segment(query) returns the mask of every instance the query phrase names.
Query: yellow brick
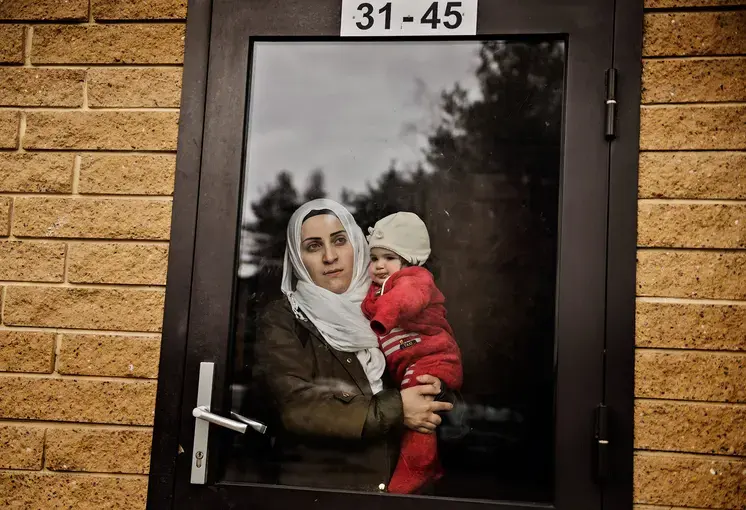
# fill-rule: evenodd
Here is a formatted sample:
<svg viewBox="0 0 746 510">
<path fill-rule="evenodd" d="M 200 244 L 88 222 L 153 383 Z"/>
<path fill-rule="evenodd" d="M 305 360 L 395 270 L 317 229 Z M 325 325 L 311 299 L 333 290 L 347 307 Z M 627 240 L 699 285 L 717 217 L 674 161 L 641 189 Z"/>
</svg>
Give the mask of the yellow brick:
<svg viewBox="0 0 746 510">
<path fill-rule="evenodd" d="M 746 253 L 701 251 L 664 252 L 656 250 L 637 250 L 637 283 L 639 296 L 676 297 L 711 299 L 727 299 L 746 300 Z"/>
<path fill-rule="evenodd" d="M 0 90 L 0 104 L 4 105 L 25 106 L 46 106 L 77 107 L 82 106 L 83 98 L 83 85 L 86 71 L 69 69 L 41 69 L 5 67 L 0 69 L 0 82 L 3 86 Z M 0 1 L 0 6 L 4 5 Z"/>
<path fill-rule="evenodd" d="M 131 377 L 146 378 L 157 378 L 158 374 L 160 339 L 151 337 L 142 337 L 82 334 L 78 335 L 66 334 L 62 337 L 57 369 L 60 374 Z"/>
<path fill-rule="evenodd" d="M 63 282 L 65 255 L 65 243 L 47 242 L 15 241 L 0 241 L 0 280 L 44 282 Z"/>
<path fill-rule="evenodd" d="M 117 430 L 82 428 L 49 428 L 47 432 L 46 443 L 45 468 L 55 471 L 73 471 L 119 473 L 147 474 L 149 470 L 150 453 L 152 434 L 150 430 Z"/>
<path fill-rule="evenodd" d="M 20 237 L 81 238 L 118 239 L 168 240 L 170 228 L 171 202 L 162 200 L 136 199 L 52 198 L 46 197 L 20 197 L 15 199 L 13 234 Z"/>
<path fill-rule="evenodd" d="M 741 459 L 725 460 L 712 460 L 705 458 L 683 455 L 641 455 L 637 454 L 634 463 L 634 502 L 665 505 L 667 509 L 673 506 L 708 508 L 737 509 L 743 507 L 743 496 L 746 492 L 746 477 L 742 474 L 746 467 L 746 461 Z"/>
<path fill-rule="evenodd" d="M 720 305 L 638 302 L 636 313 L 636 344 L 641 347 L 650 347 L 746 351 L 746 305 Z"/>
<path fill-rule="evenodd" d="M 152 425 L 155 400 L 156 382 L 139 380 L 127 381 L 96 381 L 84 379 L 66 379 L 42 377 L 16 376 L 0 377 L 0 417 L 11 419 L 103 423 L 135 425 Z"/>
<path fill-rule="evenodd" d="M 150 20 L 155 19 L 186 19 L 187 0 L 151 0 L 146 3 L 139 0 L 92 0 L 92 12 L 95 20 L 109 20 L 142 19 Z"/>
<path fill-rule="evenodd" d="M 746 204 L 684 204 L 639 202 L 638 207 L 638 245 L 645 247 L 730 248 L 746 248 Z"/>
<path fill-rule="evenodd" d="M 13 473 L 5 472 L 0 474 L 0 506 L 12 510 L 30 509 L 59 510 L 144 510 L 146 505 L 148 477 L 121 477 L 86 475 L 70 475 L 39 473 Z"/>
<path fill-rule="evenodd" d="M 14 425 L 0 425 L 0 469 L 15 469 L 38 470 L 42 469 L 42 458 L 44 447 L 44 438 L 45 432 L 44 428 Z"/>
<path fill-rule="evenodd" d="M 184 24 L 123 24 L 95 25 L 41 25 L 34 28 L 31 58 L 33 64 L 177 64 L 183 61 Z"/>
<path fill-rule="evenodd" d="M 79 184 L 79 192 L 83 194 L 126 194 L 149 195 L 171 195 L 174 189 L 175 155 L 169 154 L 162 155 L 91 155 L 82 157 Z"/>
<path fill-rule="evenodd" d="M 10 326 L 28 326 L 126 331 L 159 332 L 161 328 L 164 299 L 164 292 L 160 290 L 66 288 L 33 286 L 7 286 L 4 308 L 4 323 Z"/>
<path fill-rule="evenodd" d="M 168 250 L 168 246 L 111 243 L 72 243 L 70 247 L 68 281 L 75 283 L 106 283 L 160 285 L 165 285 L 166 277 Z"/>
<path fill-rule="evenodd" d="M 176 147 L 179 114 L 177 112 L 163 111 L 134 112 L 128 111 L 31 111 L 26 114 L 26 128 L 23 145 L 25 149 L 63 149 L 175 151 Z"/>
<path fill-rule="evenodd" d="M 746 148 L 746 132 L 744 128 L 746 116 L 746 106 L 724 105 L 642 107 L 640 121 L 640 150 L 741 149 Z"/>
<path fill-rule="evenodd" d="M 21 25 L 0 25 L 0 63 L 21 64 L 24 62 L 23 48 L 24 48 L 25 36 L 24 27 Z"/>
<path fill-rule="evenodd" d="M 746 455 L 746 429 L 743 425 L 746 421 L 746 408 L 720 404 L 689 403 L 641 400 L 635 403 L 635 448 L 640 449 L 727 455 Z"/>
<path fill-rule="evenodd" d="M 746 199 L 746 181 L 743 170 L 746 166 L 746 152 L 709 152 L 644 152 L 640 154 L 639 165 L 639 198 L 668 198 L 691 199 L 703 198 L 712 199 Z"/>
<path fill-rule="evenodd" d="M 94 107 L 178 107 L 180 103 L 182 68 L 165 69 L 161 68 L 118 69 L 106 68 L 94 68 L 89 71 L 88 80 L 88 94 L 89 106 Z"/>
<path fill-rule="evenodd" d="M 15 111 L 0 111 L 0 149 L 16 149 L 18 146 L 18 141 L 20 121 L 20 113 Z"/>
<path fill-rule="evenodd" d="M 88 0 L 67 0 L 63 1 L 55 0 L 6 0 L 0 2 L 0 19 L 5 20 L 12 20 L 47 21 L 52 20 L 83 21 L 87 20 L 88 14 Z"/>
<path fill-rule="evenodd" d="M 12 199 L 7 197 L 0 197 L 0 237 L 4 237 L 9 235 L 10 231 L 10 211 L 12 203 Z"/>
<path fill-rule="evenodd" d="M 651 60 L 643 62 L 642 95 L 642 103 L 665 103 L 739 101 L 746 101 L 746 80 L 742 77 L 746 75 L 746 57 L 721 59 L 703 58 L 678 60 Z"/>
<path fill-rule="evenodd" d="M 746 357 L 741 353 L 681 352 L 664 352 L 644 350 L 639 350 L 636 354 L 635 379 L 636 397 L 647 398 L 693 400 L 719 402 L 746 402 Z"/>
<path fill-rule="evenodd" d="M 644 21 L 643 56 L 733 55 L 746 53 L 746 11 L 728 11 L 724 12 L 653 13 L 645 14 Z"/>
<path fill-rule="evenodd" d="M 0 330 L 0 372 L 51 373 L 54 369 L 55 334 L 51 333 L 22 331 Z"/>
<path fill-rule="evenodd" d="M 0 192 L 45 193 L 70 193 L 72 186 L 72 177 L 74 161 L 74 155 L 69 154 L 19 153 L 0 153 Z"/>
</svg>

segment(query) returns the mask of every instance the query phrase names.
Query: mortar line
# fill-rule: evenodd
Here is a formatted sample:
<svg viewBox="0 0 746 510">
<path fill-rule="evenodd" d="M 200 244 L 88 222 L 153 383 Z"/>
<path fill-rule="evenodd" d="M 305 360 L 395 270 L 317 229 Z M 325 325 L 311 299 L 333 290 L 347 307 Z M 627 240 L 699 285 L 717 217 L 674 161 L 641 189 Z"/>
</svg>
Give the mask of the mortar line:
<svg viewBox="0 0 746 510">
<path fill-rule="evenodd" d="M 24 281 L 16 280 L 0 280 L 0 285 L 5 285 L 17 287 L 57 288 L 89 290 L 117 290 L 122 288 L 130 290 L 155 291 L 161 291 L 165 290 L 165 284 L 150 284 L 110 283 L 95 284 L 93 283 L 77 283 L 73 284 L 64 282 Z"/>
<path fill-rule="evenodd" d="M 745 104 L 743 100 L 720 100 L 716 101 L 676 101 L 654 102 L 642 102 L 640 107 L 677 107 L 700 106 L 698 107 L 707 106 L 719 105 L 726 106 L 744 106 Z"/>
<path fill-rule="evenodd" d="M 701 108 L 703 107 L 715 109 L 725 109 L 737 107 L 742 107 L 746 106 L 746 102 L 742 101 L 735 101 L 731 102 L 721 101 L 722 102 L 693 103 L 677 103 L 641 104 L 641 109 L 671 109 L 676 108 L 680 109 L 685 108 Z"/>
<path fill-rule="evenodd" d="M 151 425 L 136 425 L 138 424 L 129 425 L 89 422 L 67 422 L 48 420 L 33 420 L 6 418 L 0 419 L 0 426 L 5 425 L 11 425 L 27 426 L 31 428 L 39 428 L 46 427 L 58 429 L 83 428 L 94 430 L 104 428 L 110 430 L 132 431 L 149 430 L 154 427 Z"/>
<path fill-rule="evenodd" d="M 639 296 L 635 298 L 637 302 L 665 304 L 677 304 L 700 305 L 711 305 L 716 306 L 720 305 L 731 306 L 746 306 L 746 300 L 733 300 L 713 299 L 691 298 L 669 297 Z"/>
<path fill-rule="evenodd" d="M 735 459 L 738 460 L 746 460 L 746 455 L 732 454 L 726 453 L 720 454 L 709 452 L 708 453 L 684 451 L 667 450 L 656 448 L 641 448 L 636 446 L 634 447 L 635 453 L 660 454 L 674 454 L 691 455 L 707 457 L 712 457 L 712 460 L 716 460 L 728 462 Z"/>
<path fill-rule="evenodd" d="M 11 240 L 16 241 L 43 242 L 73 242 L 81 244 L 135 244 L 147 246 L 160 246 L 169 247 L 169 241 L 153 241 L 143 240 L 121 239 L 99 238 L 84 239 L 74 238 L 58 238 L 36 237 L 22 237 L 10 236 L 6 239 L 2 239 L 5 241 Z"/>
<path fill-rule="evenodd" d="M 687 60 L 709 58 L 715 59 L 736 58 L 743 58 L 745 55 L 738 53 L 722 53 L 717 55 L 693 55 L 689 54 L 687 55 L 643 55 L 642 60 Z"/>
<path fill-rule="evenodd" d="M 17 332 L 47 333 L 51 334 L 68 335 L 79 335 L 102 336 L 115 337 L 113 336 L 136 337 L 145 337 L 155 339 L 161 339 L 161 334 L 156 332 L 108 330 L 73 328 L 46 327 L 42 326 L 27 326 L 5 325 L 0 325 L 0 331 Z"/>
<path fill-rule="evenodd" d="M 94 472 L 82 471 L 77 472 L 69 471 L 53 471 L 45 469 L 38 470 L 0 469 L 0 473 L 16 474 L 33 472 L 36 476 L 59 476 L 84 477 L 95 476 L 101 478 L 119 478 L 142 479 L 147 480 L 149 475 L 145 474 L 115 473 Z"/>
<path fill-rule="evenodd" d="M 746 55 L 742 54 L 724 54 L 720 55 L 693 55 L 671 56 L 643 56 L 642 61 L 671 61 L 690 60 L 694 61 L 699 60 L 731 60 L 746 59 Z"/>
<path fill-rule="evenodd" d="M 79 187 L 80 173 L 82 158 L 81 154 L 76 154 L 74 157 L 73 176 L 72 174 L 71 191 L 72 195 L 76 196 L 79 195 Z"/>
<path fill-rule="evenodd" d="M 80 112 L 84 111 L 91 112 L 164 112 L 179 113 L 180 107 L 132 107 L 120 108 L 104 107 L 92 109 L 85 107 L 60 107 L 38 106 L 26 106 L 0 106 L 0 111 L 18 111 L 18 109 L 36 112 Z"/>
<path fill-rule="evenodd" d="M 67 241 L 65 244 L 65 255 L 63 263 L 63 283 L 70 283 L 68 279 L 69 271 L 70 246 L 71 244 Z"/>
<path fill-rule="evenodd" d="M 636 346 L 636 351 L 642 351 L 668 354 L 701 353 L 726 356 L 741 357 L 746 356 L 746 351 L 727 351 L 715 349 L 682 349 L 658 347 L 648 347 Z"/>
<path fill-rule="evenodd" d="M 45 374 L 29 372 L 0 372 L 0 380 L 22 377 L 25 380 L 35 379 L 33 380 L 51 380 L 74 381 L 107 382 L 132 382 L 157 383 L 157 378 L 113 376 L 108 376 L 76 374 L 59 374 L 55 373 L 49 374 Z"/>
<path fill-rule="evenodd" d="M 94 24 L 95 22 L 92 11 L 92 0 L 88 0 L 88 17 L 87 24 Z"/>
<path fill-rule="evenodd" d="M 716 149 L 698 148 L 692 149 L 688 148 L 666 149 L 657 148 L 653 149 L 649 148 L 643 148 L 639 149 L 639 154 L 646 153 L 658 153 L 662 154 L 679 153 L 697 153 L 706 154 L 719 153 L 734 154 L 732 153 L 740 154 L 744 154 L 746 150 L 729 148 L 725 149 Z"/>
<path fill-rule="evenodd" d="M 638 253 L 642 251 L 649 252 L 672 253 L 676 252 L 683 253 L 691 252 L 712 253 L 714 252 L 719 253 L 723 253 L 734 254 L 741 253 L 742 255 L 746 255 L 746 250 L 743 248 L 730 248 L 714 247 L 710 248 L 696 247 L 667 247 L 639 246 L 637 248 Z"/>
<path fill-rule="evenodd" d="M 84 156 L 108 155 L 115 156 L 131 156 L 135 157 L 140 156 L 155 156 L 176 157 L 176 150 L 161 151 L 147 150 L 112 150 L 108 149 L 102 150 L 78 149 L 31 149 L 23 151 L 30 154 L 41 154 L 68 155 L 73 152 Z M 0 149 L 0 153 L 16 152 L 16 149 Z"/>
<path fill-rule="evenodd" d="M 57 64 L 51 63 L 42 63 L 31 66 L 36 69 L 59 69 L 61 68 L 75 70 L 85 70 L 91 68 L 129 69 L 155 68 L 156 69 L 172 69 L 183 68 L 183 63 L 170 64 L 162 63 L 125 64 L 121 65 L 116 63 L 70 63 L 72 64 L 62 63 Z M 19 68 L 19 64 L 1 63 L 0 68 L 7 67 Z"/>
<path fill-rule="evenodd" d="M 98 151 L 94 149 L 84 148 L 34 148 L 25 149 L 25 152 L 42 154 L 47 153 L 63 154 L 64 153 L 99 154 L 99 153 L 115 155 L 163 155 L 176 154 L 176 149 L 165 149 L 161 150 L 153 149 L 108 149 L 104 151 Z M 14 152 L 16 149 L 0 149 L 0 152 Z"/>
<path fill-rule="evenodd" d="M 24 49 L 24 62 L 23 67 L 27 67 L 27 68 L 32 66 L 31 59 L 32 42 L 33 32 L 33 26 L 28 24 L 27 24 L 25 28 Z"/>
<path fill-rule="evenodd" d="M 7 286 L 3 286 L 0 290 L 0 329 L 4 329 L 4 309 L 6 300 Z"/>
<path fill-rule="evenodd" d="M 62 334 L 58 333 L 55 336 L 55 348 L 54 353 L 55 357 L 54 359 L 53 374 L 59 374 L 58 368 L 61 350 Z"/>
<path fill-rule="evenodd" d="M 15 210 L 15 197 L 10 197 L 11 201 L 10 202 L 8 218 L 8 229 L 9 237 L 13 237 L 13 230 Z"/>
<path fill-rule="evenodd" d="M 638 203 L 658 204 L 687 205 L 746 205 L 746 198 L 742 199 L 713 199 L 709 198 L 699 199 L 690 199 L 668 198 L 663 199 L 659 198 L 638 198 Z"/>
<path fill-rule="evenodd" d="M 680 457 L 696 457 L 703 460 L 722 461 L 728 462 L 728 459 L 741 460 L 745 458 L 744 456 L 721 456 L 710 454 L 703 454 L 684 452 L 678 452 L 668 451 L 664 452 L 658 451 L 648 451 L 635 449 L 634 456 L 653 457 L 671 456 Z"/>
<path fill-rule="evenodd" d="M 27 124 L 26 112 L 22 111 L 21 110 L 20 114 L 18 134 L 18 146 L 14 152 L 19 153 L 26 153 L 23 147 L 23 143 L 25 135 Z"/>
<path fill-rule="evenodd" d="M 693 404 L 699 406 L 703 406 L 708 405 L 714 407 L 729 408 L 733 407 L 738 408 L 746 408 L 746 402 L 717 402 L 698 400 L 672 399 L 666 399 L 650 397 L 636 397 L 635 402 L 665 403 L 670 402 L 678 404 Z"/>
<path fill-rule="evenodd" d="M 87 69 L 84 74 L 83 87 L 82 96 L 83 94 L 81 109 L 83 111 L 89 111 L 88 86 L 88 74 Z"/>
<path fill-rule="evenodd" d="M 168 202 L 172 201 L 173 197 L 169 195 L 142 195 L 110 194 L 79 194 L 75 196 L 79 199 L 89 198 L 96 199 L 126 200 L 129 199 L 146 199 L 155 202 Z M 38 193 L 22 192 L 3 192 L 3 195 L 24 198 L 56 198 L 67 199 L 71 198 L 71 194 L 65 193 L 56 193 L 42 192 Z"/>
<path fill-rule="evenodd" d="M 46 464 L 47 442 L 47 429 L 45 428 L 43 432 L 42 443 L 41 469 L 43 470 L 46 468 Z"/>
</svg>

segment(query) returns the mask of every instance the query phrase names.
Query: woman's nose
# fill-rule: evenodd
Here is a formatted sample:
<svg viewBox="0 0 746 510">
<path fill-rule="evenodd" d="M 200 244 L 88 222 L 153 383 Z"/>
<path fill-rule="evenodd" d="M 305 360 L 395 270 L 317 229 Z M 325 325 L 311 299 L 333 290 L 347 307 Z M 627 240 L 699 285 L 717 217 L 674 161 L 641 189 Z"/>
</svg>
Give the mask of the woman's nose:
<svg viewBox="0 0 746 510">
<path fill-rule="evenodd" d="M 336 261 L 338 257 L 337 258 L 336 250 L 331 246 L 329 246 L 325 248 L 323 255 L 323 262 L 328 264 L 332 263 Z"/>
</svg>

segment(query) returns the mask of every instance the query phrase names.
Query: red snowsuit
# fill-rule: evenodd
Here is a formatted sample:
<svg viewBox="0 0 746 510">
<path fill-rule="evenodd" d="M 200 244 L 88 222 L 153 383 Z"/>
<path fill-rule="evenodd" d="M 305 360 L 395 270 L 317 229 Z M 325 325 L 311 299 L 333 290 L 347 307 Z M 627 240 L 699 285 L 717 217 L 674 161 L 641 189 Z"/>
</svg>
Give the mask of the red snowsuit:
<svg viewBox="0 0 746 510">
<path fill-rule="evenodd" d="M 431 273 L 422 267 L 412 266 L 399 270 L 386 280 L 383 287 L 373 283 L 361 307 L 378 337 L 380 347 L 386 357 L 387 366 L 397 384 L 403 389 L 418 384 L 416 376 L 427 374 L 437 377 L 450 389 L 460 389 L 462 382 L 462 369 L 460 352 L 449 324 L 446 319 L 445 298 L 436 286 Z M 426 434 L 407 429 L 404 434 L 398 462 L 389 485 L 389 493 L 413 493 L 428 482 L 440 479 L 442 472 L 437 454 L 437 439 L 435 434 Z"/>
</svg>

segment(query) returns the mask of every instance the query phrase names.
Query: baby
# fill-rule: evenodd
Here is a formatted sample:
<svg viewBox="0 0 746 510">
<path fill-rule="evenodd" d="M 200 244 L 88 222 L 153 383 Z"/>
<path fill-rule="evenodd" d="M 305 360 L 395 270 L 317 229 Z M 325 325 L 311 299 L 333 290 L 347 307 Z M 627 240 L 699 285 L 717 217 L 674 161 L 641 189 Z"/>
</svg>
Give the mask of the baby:
<svg viewBox="0 0 746 510">
<path fill-rule="evenodd" d="M 362 310 L 378 337 L 379 345 L 386 358 L 387 366 L 395 381 L 402 389 L 418 384 L 416 377 L 426 374 L 438 377 L 447 388 L 457 390 L 462 385 L 462 369 L 460 352 L 449 324 L 446 319 L 445 298 L 436 286 L 432 274 L 422 266 L 430 256 L 430 243 L 427 229 L 423 221 L 414 213 L 399 212 L 379 220 L 369 232 L 370 262 L 369 269 L 373 282 L 362 305 Z M 406 430 L 403 437 L 398 462 L 389 485 L 389 493 L 412 493 L 443 476 L 437 453 L 437 439 L 435 435 Z"/>
</svg>

